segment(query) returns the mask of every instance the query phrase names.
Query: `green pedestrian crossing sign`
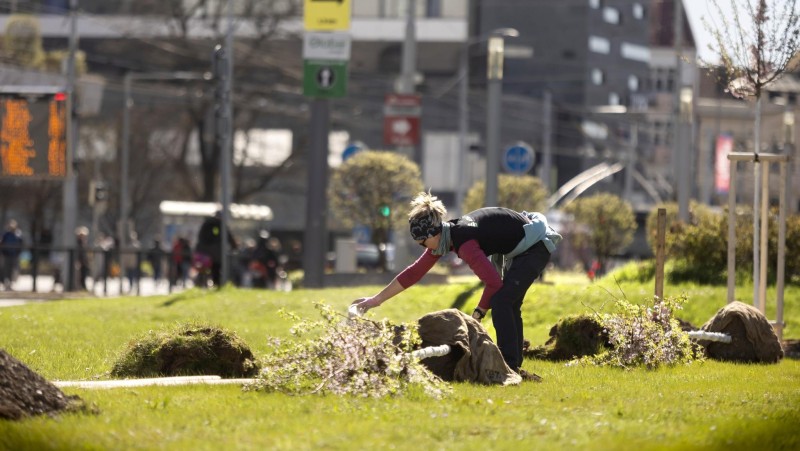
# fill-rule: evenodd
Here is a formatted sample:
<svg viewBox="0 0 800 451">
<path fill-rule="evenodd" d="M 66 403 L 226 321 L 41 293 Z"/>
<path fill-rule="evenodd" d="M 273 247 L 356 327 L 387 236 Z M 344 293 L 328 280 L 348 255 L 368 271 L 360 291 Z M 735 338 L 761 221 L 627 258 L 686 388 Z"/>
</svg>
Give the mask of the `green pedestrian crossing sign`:
<svg viewBox="0 0 800 451">
<path fill-rule="evenodd" d="M 321 98 L 334 98 L 346 96 L 347 86 L 347 61 L 304 60 L 303 93 L 305 96 Z"/>
</svg>

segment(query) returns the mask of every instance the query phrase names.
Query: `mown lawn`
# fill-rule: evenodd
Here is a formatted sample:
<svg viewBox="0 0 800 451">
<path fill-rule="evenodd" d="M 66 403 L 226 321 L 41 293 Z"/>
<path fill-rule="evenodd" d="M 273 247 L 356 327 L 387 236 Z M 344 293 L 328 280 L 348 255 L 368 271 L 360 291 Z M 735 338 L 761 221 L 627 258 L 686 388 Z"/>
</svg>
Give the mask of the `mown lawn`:
<svg viewBox="0 0 800 451">
<path fill-rule="evenodd" d="M 99 408 L 98 415 L 72 414 L 14 422 L 0 420 L 0 449 L 421 449 L 755 449 L 800 449 L 800 362 L 787 359 L 776 365 L 733 365 L 714 361 L 653 371 L 572 366 L 528 360 L 523 367 L 542 375 L 545 382 L 506 388 L 455 384 L 452 396 L 438 401 L 417 393 L 390 399 L 369 399 L 320 395 L 306 396 L 244 392 L 234 386 L 153 387 L 105 390 L 65 389 Z M 208 322 L 237 332 L 259 356 L 266 351 L 266 336 L 287 336 L 290 325 L 276 313 L 282 307 L 306 317 L 315 318 L 314 301 L 324 301 L 344 311 L 351 300 L 375 292 L 379 287 L 299 290 L 290 293 L 228 289 L 216 293 L 189 292 L 169 297 L 69 300 L 0 309 L 0 346 L 49 380 L 106 378 L 112 364 L 131 337 L 191 320 Z M 616 295 L 636 302 L 652 296 L 652 285 L 616 284 L 608 279 L 591 285 L 576 276 L 550 275 L 547 284 L 536 284 L 529 292 L 524 309 L 527 336 L 533 344 L 543 344 L 552 325 L 562 316 L 610 305 Z M 425 313 L 458 304 L 465 311 L 471 311 L 481 292 L 470 278 L 444 285 L 414 287 L 369 315 L 398 322 L 413 321 Z M 689 303 L 678 316 L 699 326 L 725 304 L 725 287 L 683 285 L 666 287 L 666 296 L 688 295 Z M 786 338 L 800 338 L 800 289 L 791 286 L 786 293 Z M 744 298 L 753 289 L 740 286 L 736 294 Z M 774 317 L 774 304 L 767 313 Z"/>
</svg>

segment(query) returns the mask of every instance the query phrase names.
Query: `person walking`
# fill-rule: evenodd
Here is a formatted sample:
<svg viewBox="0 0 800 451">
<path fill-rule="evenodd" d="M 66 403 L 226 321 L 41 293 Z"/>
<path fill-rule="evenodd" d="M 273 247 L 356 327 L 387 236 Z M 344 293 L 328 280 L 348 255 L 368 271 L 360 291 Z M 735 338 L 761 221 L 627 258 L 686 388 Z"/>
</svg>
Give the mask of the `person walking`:
<svg viewBox="0 0 800 451">
<path fill-rule="evenodd" d="M 147 260 L 151 266 L 154 284 L 157 289 L 162 277 L 162 269 L 163 259 L 165 252 L 162 247 L 160 239 L 157 236 L 153 241 L 147 255 Z"/>
<path fill-rule="evenodd" d="M 89 229 L 84 226 L 80 226 L 75 230 L 76 240 L 76 248 L 75 265 L 77 268 L 77 288 L 82 291 L 87 291 L 88 289 L 86 281 L 90 274 L 89 247 L 88 239 Z"/>
<path fill-rule="evenodd" d="M 180 281 L 180 286 L 186 288 L 186 282 L 188 279 L 192 261 L 192 250 L 190 242 L 182 235 L 178 235 L 173 242 L 171 257 L 172 262 L 171 267 L 171 285 L 177 285 Z"/>
<path fill-rule="evenodd" d="M 195 261 L 198 255 L 210 261 L 210 272 L 214 287 L 220 287 L 222 259 L 222 247 L 221 230 L 222 226 L 221 217 L 221 212 L 218 211 L 214 216 L 206 218 L 199 229 L 195 250 Z M 227 235 L 229 250 L 237 250 L 237 244 L 232 234 L 229 229 Z"/>
<path fill-rule="evenodd" d="M 523 345 L 523 326 L 521 314 L 523 299 L 529 287 L 541 274 L 562 237 L 548 225 L 545 216 L 540 213 L 518 212 L 504 207 L 485 207 L 466 214 L 456 220 L 445 221 L 446 209 L 438 197 L 422 192 L 412 200 L 409 221 L 411 237 L 426 250 L 417 260 L 402 271 L 378 293 L 372 296 L 358 299 L 352 303 L 361 312 L 377 307 L 419 281 L 443 255 L 453 250 L 484 283 L 483 293 L 472 314 L 473 318 L 481 322 L 488 310 L 492 308 L 492 320 L 497 336 L 497 344 L 505 361 L 511 369 L 524 376 L 530 376 L 521 370 Z"/>
<path fill-rule="evenodd" d="M 5 232 L 0 237 L 0 252 L 2 255 L 2 280 L 0 280 L 5 289 L 11 291 L 13 282 L 15 281 L 19 268 L 19 260 L 24 242 L 21 229 L 18 226 L 16 220 L 12 219 L 8 221 Z"/>
<path fill-rule="evenodd" d="M 264 288 L 275 289 L 276 285 L 278 270 L 278 256 L 270 246 L 269 241 L 270 235 L 268 231 L 263 230 L 260 232 L 253 251 L 250 266 L 258 275 L 254 280 L 254 286 Z"/>
</svg>

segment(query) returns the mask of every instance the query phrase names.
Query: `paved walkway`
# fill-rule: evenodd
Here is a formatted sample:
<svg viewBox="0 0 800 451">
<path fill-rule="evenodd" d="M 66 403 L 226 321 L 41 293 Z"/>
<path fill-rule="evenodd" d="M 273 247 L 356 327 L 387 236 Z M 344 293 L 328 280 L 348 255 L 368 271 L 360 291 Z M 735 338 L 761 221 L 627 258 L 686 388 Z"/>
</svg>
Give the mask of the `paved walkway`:
<svg viewBox="0 0 800 451">
<path fill-rule="evenodd" d="M 33 289 L 33 278 L 29 275 L 20 275 L 12 285 L 12 290 L 0 290 L 0 307 L 5 307 L 24 304 L 32 302 L 40 302 L 52 300 L 60 300 L 74 298 L 101 297 L 118 297 L 124 295 L 135 295 L 146 296 L 171 294 L 167 280 L 161 280 L 157 283 L 151 278 L 144 278 L 140 279 L 138 288 L 135 284 L 131 291 L 127 279 L 111 278 L 104 281 L 99 279 L 96 283 L 90 279 L 87 283 L 89 291 L 79 291 L 64 293 L 60 285 L 54 286 L 52 276 L 46 275 L 38 276 L 36 282 L 36 290 Z M 182 287 L 172 286 L 172 293 L 183 291 Z"/>
<path fill-rule="evenodd" d="M 255 382 L 257 379 L 240 378 L 232 379 L 224 379 L 219 376 L 176 376 L 174 377 L 132 379 L 89 381 L 53 381 L 54 385 L 60 388 L 72 387 L 87 388 L 124 388 L 148 386 L 164 386 L 187 385 L 199 384 L 216 385 L 242 385 Z"/>
</svg>

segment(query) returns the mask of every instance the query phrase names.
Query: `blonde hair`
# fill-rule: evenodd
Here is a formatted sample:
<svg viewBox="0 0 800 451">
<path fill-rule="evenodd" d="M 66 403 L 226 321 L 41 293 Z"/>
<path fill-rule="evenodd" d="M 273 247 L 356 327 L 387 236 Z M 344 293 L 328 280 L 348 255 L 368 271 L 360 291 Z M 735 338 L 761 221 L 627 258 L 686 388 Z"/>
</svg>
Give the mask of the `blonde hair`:
<svg viewBox="0 0 800 451">
<path fill-rule="evenodd" d="M 421 192 L 410 202 L 411 208 L 408 216 L 410 221 L 417 220 L 426 217 L 430 219 L 433 225 L 437 226 L 441 225 L 447 215 L 447 211 L 443 203 L 435 196 L 428 192 Z"/>
</svg>

